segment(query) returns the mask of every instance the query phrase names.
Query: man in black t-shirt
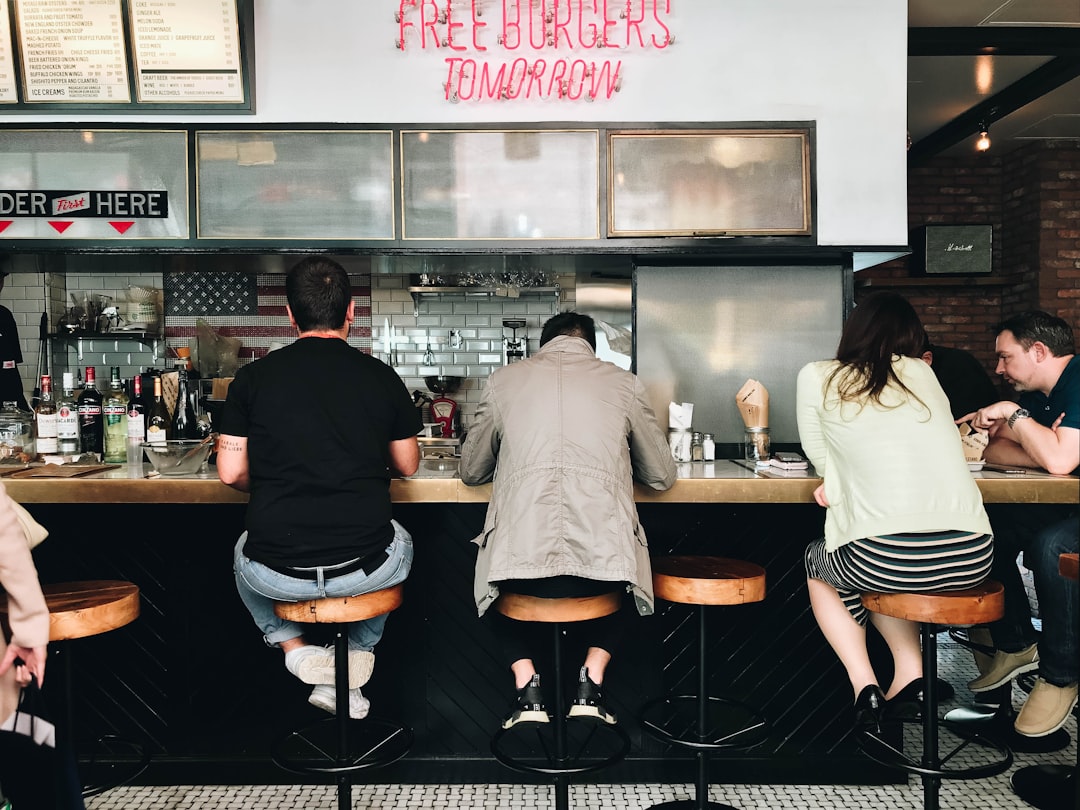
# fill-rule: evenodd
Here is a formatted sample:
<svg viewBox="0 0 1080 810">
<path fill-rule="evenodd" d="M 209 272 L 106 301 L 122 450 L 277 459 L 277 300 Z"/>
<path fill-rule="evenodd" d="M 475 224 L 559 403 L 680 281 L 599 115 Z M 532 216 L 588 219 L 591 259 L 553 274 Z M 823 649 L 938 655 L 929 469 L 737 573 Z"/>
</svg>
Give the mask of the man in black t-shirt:
<svg viewBox="0 0 1080 810">
<path fill-rule="evenodd" d="M 954 420 L 973 412 L 1000 399 L 1000 395 L 986 370 L 974 355 L 962 349 L 932 345 L 927 336 L 924 341 L 922 359 L 930 365 L 949 400 Z"/>
<path fill-rule="evenodd" d="M 26 400 L 20 373 L 18 366 L 23 360 L 17 325 L 13 316 L 8 308 L 0 305 L 0 403 L 9 401 L 16 402 L 19 408 L 27 411 L 31 410 Z M 8 272 L 0 272 L 0 291 L 2 291 Z"/>
<path fill-rule="evenodd" d="M 380 590 L 404 581 L 410 570 L 413 553 L 411 537 L 393 518 L 389 490 L 391 477 L 416 473 L 420 459 L 416 436 L 422 425 L 407 389 L 392 368 L 346 343 L 355 310 L 346 270 L 332 260 L 312 256 L 293 267 L 286 276 L 287 312 L 299 338 L 292 344 L 240 369 L 230 386 L 222 416 L 217 461 L 218 476 L 225 484 L 250 494 L 245 531 L 235 547 L 234 564 L 238 592 L 269 645 L 282 648 L 289 672 L 315 687 L 308 702 L 333 713 L 336 709 L 333 650 L 305 643 L 303 625 L 276 617 L 273 602 L 349 596 Z M 350 717 L 366 717 L 370 705 L 359 689 L 372 674 L 374 645 L 381 639 L 386 615 L 349 625 Z"/>
</svg>

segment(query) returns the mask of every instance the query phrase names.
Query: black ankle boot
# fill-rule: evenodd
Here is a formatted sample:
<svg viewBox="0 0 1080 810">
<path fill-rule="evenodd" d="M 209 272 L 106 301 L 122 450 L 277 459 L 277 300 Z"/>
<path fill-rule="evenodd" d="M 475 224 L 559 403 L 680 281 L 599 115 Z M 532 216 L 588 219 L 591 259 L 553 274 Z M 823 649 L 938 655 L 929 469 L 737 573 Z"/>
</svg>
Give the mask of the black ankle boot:
<svg viewBox="0 0 1080 810">
<path fill-rule="evenodd" d="M 872 684 L 865 687 L 859 694 L 854 704 L 855 718 L 855 729 L 863 731 L 880 732 L 881 722 L 884 713 L 886 702 L 883 694 L 877 684 Z"/>
</svg>

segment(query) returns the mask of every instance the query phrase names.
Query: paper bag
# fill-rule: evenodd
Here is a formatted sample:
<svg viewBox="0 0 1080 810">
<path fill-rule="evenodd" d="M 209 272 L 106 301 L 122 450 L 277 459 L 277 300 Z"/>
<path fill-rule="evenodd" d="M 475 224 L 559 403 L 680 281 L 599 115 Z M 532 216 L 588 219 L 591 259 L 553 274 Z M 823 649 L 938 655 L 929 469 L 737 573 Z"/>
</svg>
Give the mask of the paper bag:
<svg viewBox="0 0 1080 810">
<path fill-rule="evenodd" d="M 983 455 L 989 440 L 988 434 L 977 430 L 966 422 L 958 426 L 966 462 L 979 462 L 983 460 Z"/>
<path fill-rule="evenodd" d="M 736 394 L 736 400 L 739 411 L 746 427 L 769 427 L 769 393 L 761 383 L 753 379 L 748 379 Z"/>
</svg>

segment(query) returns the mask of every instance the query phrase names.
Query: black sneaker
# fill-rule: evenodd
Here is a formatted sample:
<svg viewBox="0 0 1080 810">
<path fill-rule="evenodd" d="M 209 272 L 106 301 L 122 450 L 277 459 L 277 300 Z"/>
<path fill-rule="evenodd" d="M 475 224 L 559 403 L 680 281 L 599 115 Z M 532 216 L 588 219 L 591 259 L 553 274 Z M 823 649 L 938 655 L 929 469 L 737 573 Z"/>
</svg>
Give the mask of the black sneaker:
<svg viewBox="0 0 1080 810">
<path fill-rule="evenodd" d="M 588 676 L 588 671 L 586 667 L 582 667 L 579 674 L 577 694 L 569 710 L 568 716 L 572 718 L 598 721 L 610 725 L 616 725 L 616 716 L 603 704 L 603 697 L 600 686 L 591 680 Z"/>
<path fill-rule="evenodd" d="M 540 686 L 539 674 L 534 674 L 527 685 L 518 690 L 510 713 L 502 723 L 502 729 L 508 729 L 522 723 L 547 724 L 550 719 L 546 710 Z"/>
</svg>

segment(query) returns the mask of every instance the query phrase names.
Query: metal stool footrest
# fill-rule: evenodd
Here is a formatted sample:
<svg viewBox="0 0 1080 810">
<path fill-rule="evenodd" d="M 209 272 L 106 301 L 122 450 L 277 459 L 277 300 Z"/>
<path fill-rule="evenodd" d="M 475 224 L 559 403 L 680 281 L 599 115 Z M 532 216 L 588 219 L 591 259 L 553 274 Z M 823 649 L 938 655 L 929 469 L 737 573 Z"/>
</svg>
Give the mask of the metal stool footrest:
<svg viewBox="0 0 1080 810">
<path fill-rule="evenodd" d="M 501 729 L 491 738 L 491 752 L 496 760 L 507 767 L 520 772 L 550 775 L 569 775 L 586 773 L 599 770 L 620 762 L 628 752 L 632 743 L 622 727 L 582 721 L 566 723 L 566 755 L 560 758 L 557 754 L 554 723 L 514 727 L 510 729 Z M 607 744 L 608 750 L 601 756 L 589 756 L 590 749 L 595 750 L 596 744 Z"/>
<path fill-rule="evenodd" d="M 923 730 L 922 720 L 894 720 L 883 727 L 883 731 L 895 730 L 896 744 L 887 739 L 865 731 L 860 733 L 860 745 L 864 753 L 878 763 L 916 775 L 946 779 L 971 780 L 994 776 L 1003 773 L 1013 764 L 1014 756 L 1008 747 L 966 725 L 939 719 L 938 732 L 946 731 L 953 740 L 947 744 L 949 750 L 939 755 L 937 768 L 924 765 L 920 743 Z M 951 761 L 967 752 L 975 751 L 971 746 L 983 749 L 984 757 L 975 756 L 986 761 L 950 766 Z M 902 749 L 909 748 L 918 753 L 908 754 Z"/>
<path fill-rule="evenodd" d="M 127 784 L 141 775 L 148 767 L 151 755 L 145 744 L 113 735 L 104 735 L 96 741 L 96 747 L 90 758 L 80 765 L 81 775 L 85 779 L 81 795 L 85 798 L 94 797 L 114 788 Z M 98 778 L 98 773 L 103 770 L 108 771 L 109 779 Z"/>
<path fill-rule="evenodd" d="M 764 742 L 769 732 L 769 725 L 763 716 L 754 708 L 743 702 L 720 696 L 705 696 L 705 708 L 697 695 L 666 695 L 646 703 L 639 712 L 639 721 L 646 733 L 662 742 L 695 750 L 744 750 Z M 700 723 L 703 709 L 705 713 L 705 726 Z M 659 713 L 662 717 L 653 719 Z"/>
<path fill-rule="evenodd" d="M 410 749 L 414 736 L 411 729 L 395 722 L 373 718 L 350 722 L 349 750 L 339 755 L 337 751 L 337 717 L 327 717 L 289 732 L 271 746 L 272 761 L 280 767 L 298 774 L 344 774 L 388 765 L 402 758 Z"/>
</svg>

